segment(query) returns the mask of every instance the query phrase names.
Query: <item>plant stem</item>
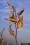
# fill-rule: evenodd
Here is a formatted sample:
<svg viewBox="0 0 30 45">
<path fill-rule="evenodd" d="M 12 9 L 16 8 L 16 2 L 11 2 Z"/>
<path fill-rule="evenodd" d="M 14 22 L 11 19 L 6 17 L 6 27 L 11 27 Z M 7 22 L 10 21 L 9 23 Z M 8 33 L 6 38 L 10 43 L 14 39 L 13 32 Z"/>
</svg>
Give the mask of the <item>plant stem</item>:
<svg viewBox="0 0 30 45">
<path fill-rule="evenodd" d="M 15 23 L 16 33 L 16 39 L 15 37 L 16 41 L 16 45 L 17 45 L 17 28 Z"/>
<path fill-rule="evenodd" d="M 16 45 L 17 45 L 17 24 L 15 22 L 16 33 L 15 41 L 16 39 Z M 15 13 L 16 20 L 17 20 L 16 13 L 16 9 L 14 9 Z"/>
</svg>

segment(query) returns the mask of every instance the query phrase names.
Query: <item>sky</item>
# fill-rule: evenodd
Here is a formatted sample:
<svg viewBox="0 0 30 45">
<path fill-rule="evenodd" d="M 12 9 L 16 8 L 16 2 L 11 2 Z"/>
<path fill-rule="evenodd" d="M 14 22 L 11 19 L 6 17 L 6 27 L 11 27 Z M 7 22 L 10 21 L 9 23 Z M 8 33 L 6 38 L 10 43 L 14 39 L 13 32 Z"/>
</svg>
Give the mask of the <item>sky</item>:
<svg viewBox="0 0 30 45">
<path fill-rule="evenodd" d="M 8 42 L 8 41 L 10 39 L 10 40 L 13 40 L 14 38 L 13 36 L 10 36 L 8 35 L 8 28 L 10 24 L 8 21 L 4 20 L 4 18 L 7 18 L 11 12 L 10 12 L 10 9 L 9 9 L 7 2 L 9 3 L 12 5 L 16 8 L 16 13 L 18 13 L 18 11 L 24 8 L 24 11 L 22 15 L 23 16 L 23 27 L 22 27 L 16 31 L 18 31 L 18 36 L 17 35 L 18 39 L 20 41 L 24 42 L 24 39 L 26 43 L 27 41 L 30 42 L 30 0 L 0 0 L 0 32 L 2 32 L 3 28 L 5 27 L 5 29 L 3 33 L 3 38 L 8 40 L 6 40 Z M 15 33 L 15 26 L 14 25 L 12 25 L 12 29 L 14 30 Z M 22 39 L 20 40 L 20 39 Z M 26 40 L 26 39 L 28 39 Z M 14 26 L 14 27 L 13 26 Z M 7 35 L 7 36 L 6 35 Z M 29 41 L 28 40 L 29 40 Z M 9 42 L 10 42 L 10 41 Z M 13 42 L 13 41 L 12 42 Z"/>
</svg>

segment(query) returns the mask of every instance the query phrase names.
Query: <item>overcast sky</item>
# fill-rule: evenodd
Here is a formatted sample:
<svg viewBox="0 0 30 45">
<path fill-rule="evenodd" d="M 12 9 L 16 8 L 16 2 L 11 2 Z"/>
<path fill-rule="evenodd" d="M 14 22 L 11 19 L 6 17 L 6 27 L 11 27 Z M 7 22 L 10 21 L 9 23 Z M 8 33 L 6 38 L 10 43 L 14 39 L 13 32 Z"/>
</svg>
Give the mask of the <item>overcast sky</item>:
<svg viewBox="0 0 30 45">
<path fill-rule="evenodd" d="M 10 24 L 8 21 L 4 20 L 5 17 L 8 17 L 11 12 L 10 12 L 7 2 L 8 2 L 16 8 L 16 12 L 17 12 L 22 9 L 24 8 L 24 11 L 22 15 L 23 17 L 23 25 L 24 23 L 23 28 L 22 26 L 19 30 L 18 28 L 18 40 L 24 42 L 25 39 L 25 43 L 26 42 L 30 42 L 30 4 L 30 0 L 0 0 L 0 33 L 3 29 L 3 27 L 5 27 L 5 31 L 3 33 L 3 38 L 8 40 L 5 41 L 8 41 L 9 39 L 12 40 L 15 38 L 8 35 L 8 28 Z M 15 33 L 15 26 L 13 24 L 12 28 L 14 31 Z M 23 39 L 24 39 L 24 40 L 23 41 Z M 27 39 L 27 40 L 26 41 L 26 39 Z M 10 42 L 10 41 L 9 40 L 9 42 Z M 29 40 L 29 41 L 28 41 L 28 40 Z"/>
</svg>

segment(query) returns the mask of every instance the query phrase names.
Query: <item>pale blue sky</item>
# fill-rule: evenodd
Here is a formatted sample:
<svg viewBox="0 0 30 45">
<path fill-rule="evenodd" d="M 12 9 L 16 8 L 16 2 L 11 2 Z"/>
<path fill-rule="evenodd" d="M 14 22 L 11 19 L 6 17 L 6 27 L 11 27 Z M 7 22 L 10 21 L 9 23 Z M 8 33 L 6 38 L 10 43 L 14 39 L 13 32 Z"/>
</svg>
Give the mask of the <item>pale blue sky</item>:
<svg viewBox="0 0 30 45">
<path fill-rule="evenodd" d="M 9 16 L 10 12 L 7 2 L 8 2 L 15 7 L 16 7 L 16 12 L 17 12 L 22 9 L 24 8 L 24 13 L 22 14 L 23 16 L 23 22 L 24 24 L 22 28 L 18 30 L 21 31 L 19 30 L 23 31 L 24 34 L 24 30 L 26 30 L 30 31 L 30 0 L 0 0 L 0 30 L 1 32 L 4 26 L 5 28 L 5 30 L 3 34 L 4 34 L 7 38 L 6 34 L 7 36 L 7 31 L 8 33 L 7 28 L 8 28 L 10 23 L 8 21 L 4 20 L 4 18 Z M 14 24 L 12 27 L 12 29 L 15 31 L 14 29 L 16 28 L 14 26 L 13 28 Z M 18 32 L 18 35 L 21 35 L 23 33 L 19 34 Z"/>
</svg>

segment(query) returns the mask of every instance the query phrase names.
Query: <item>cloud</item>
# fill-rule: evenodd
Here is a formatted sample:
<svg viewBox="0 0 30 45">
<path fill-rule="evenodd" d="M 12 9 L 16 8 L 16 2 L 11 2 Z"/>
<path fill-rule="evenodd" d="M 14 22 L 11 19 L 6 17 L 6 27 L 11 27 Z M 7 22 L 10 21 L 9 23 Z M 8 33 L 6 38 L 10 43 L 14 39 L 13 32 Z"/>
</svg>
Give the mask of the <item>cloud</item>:
<svg viewBox="0 0 30 45">
<path fill-rule="evenodd" d="M 18 36 L 19 44 L 20 42 L 23 43 L 29 43 L 30 41 L 30 30 L 25 30 L 27 29 L 23 30 L 19 30 L 18 32 Z M 19 34 L 20 34 L 20 35 L 19 36 Z"/>
<path fill-rule="evenodd" d="M 30 30 L 26 29 L 22 30 L 24 29 L 20 30 L 22 29 L 17 30 L 21 32 L 22 31 L 30 33 Z"/>
<path fill-rule="evenodd" d="M 0 2 L 5 3 L 8 1 L 6 0 L 1 0 Z"/>
<path fill-rule="evenodd" d="M 6 9 L 1 9 L 0 11 L 9 11 L 9 9 L 4 10 Z"/>
</svg>

